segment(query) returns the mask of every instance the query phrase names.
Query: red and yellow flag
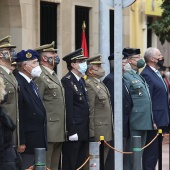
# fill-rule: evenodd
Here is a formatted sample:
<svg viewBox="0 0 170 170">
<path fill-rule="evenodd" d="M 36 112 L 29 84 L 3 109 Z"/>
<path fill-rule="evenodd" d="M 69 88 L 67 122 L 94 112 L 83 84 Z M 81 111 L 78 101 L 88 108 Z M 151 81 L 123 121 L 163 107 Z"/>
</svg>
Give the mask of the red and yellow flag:
<svg viewBox="0 0 170 170">
<path fill-rule="evenodd" d="M 85 21 L 83 21 L 82 28 L 82 39 L 81 48 L 83 48 L 84 52 L 84 56 L 88 58 L 89 57 L 87 44 L 86 40 L 85 27 L 86 29 Z"/>
</svg>

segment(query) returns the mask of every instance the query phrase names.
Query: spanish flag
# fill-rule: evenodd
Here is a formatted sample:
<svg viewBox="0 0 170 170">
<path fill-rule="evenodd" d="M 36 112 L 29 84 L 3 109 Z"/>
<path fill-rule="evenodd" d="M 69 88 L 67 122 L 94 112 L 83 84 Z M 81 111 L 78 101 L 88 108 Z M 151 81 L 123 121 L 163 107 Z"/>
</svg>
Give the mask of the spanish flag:
<svg viewBox="0 0 170 170">
<path fill-rule="evenodd" d="M 88 58 L 89 57 L 88 52 L 87 44 L 86 40 L 85 27 L 86 29 L 85 21 L 83 21 L 82 28 L 82 39 L 81 48 L 83 48 L 84 52 L 84 56 Z"/>
</svg>

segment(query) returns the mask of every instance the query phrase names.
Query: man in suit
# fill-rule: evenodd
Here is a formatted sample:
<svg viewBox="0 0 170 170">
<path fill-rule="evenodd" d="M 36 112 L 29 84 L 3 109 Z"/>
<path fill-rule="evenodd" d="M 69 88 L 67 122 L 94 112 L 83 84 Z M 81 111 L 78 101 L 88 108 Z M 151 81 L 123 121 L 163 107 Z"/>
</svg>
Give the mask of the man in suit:
<svg viewBox="0 0 170 170">
<path fill-rule="evenodd" d="M 64 90 L 58 77 L 54 70 L 54 67 L 59 64 L 59 58 L 56 52 L 57 50 L 58 49 L 54 49 L 54 42 L 50 44 L 43 45 L 35 49 L 39 54 L 39 60 L 41 67 L 42 72 L 40 76 L 41 77 L 36 77 L 34 80 L 38 87 L 40 93 L 43 99 L 47 114 L 47 122 L 48 146 L 48 150 L 46 156 L 46 165 L 52 170 L 58 170 L 60 157 L 62 146 L 62 144 L 65 140 L 65 107 Z"/>
<path fill-rule="evenodd" d="M 133 104 L 131 96 L 124 82 L 123 77 L 122 80 L 122 84 L 123 94 L 122 92 L 123 104 L 122 108 L 123 110 L 123 149 L 125 152 L 126 148 L 126 145 L 130 135 L 129 119 Z M 112 70 L 110 74 L 107 75 L 103 81 L 103 82 L 107 87 L 110 93 L 112 106 L 113 113 L 114 111 L 114 54 L 111 54 L 108 58 L 108 59 L 110 62 L 111 70 Z M 126 72 L 131 70 L 131 66 L 130 65 L 127 61 L 128 55 L 125 53 L 123 53 L 122 62 L 122 73 Z M 112 167 L 114 167 L 114 161 L 113 159 L 114 151 L 110 149 L 109 154 L 107 159 L 108 163 L 109 164 L 106 164 L 108 170 L 112 170 Z M 113 141 L 112 143 L 114 143 Z M 125 160 L 125 157 L 124 158 Z M 113 161 L 110 161 L 111 160 Z"/>
<path fill-rule="evenodd" d="M 158 70 L 159 68 L 163 66 L 164 59 L 160 51 L 156 48 L 151 47 L 146 50 L 146 51 L 144 55 L 145 63 L 146 61 L 146 66 L 142 72 L 141 74 L 145 79 L 149 86 L 150 95 L 152 100 L 152 104 L 153 118 L 156 125 L 158 129 L 163 129 L 163 132 L 168 127 L 169 121 L 169 112 L 168 93 L 168 89 L 166 84 L 162 78 Z M 158 150 L 158 137 L 153 143 L 146 148 L 145 149 L 143 155 L 143 170 L 155 170 L 156 165 L 158 158 L 159 151 Z M 157 131 L 151 130 L 147 132 L 147 138 L 146 143 L 148 143 L 156 136 L 157 132 Z"/>
<path fill-rule="evenodd" d="M 17 127 L 13 134 L 14 134 L 14 143 L 16 146 L 19 145 L 19 121 L 18 102 L 18 84 L 11 70 L 11 64 L 16 58 L 16 54 L 14 50 L 15 47 L 16 49 L 16 46 L 10 44 L 11 40 L 11 38 L 10 36 L 6 36 L 0 40 L 0 76 L 4 79 L 5 87 L 6 94 L 3 101 L 1 101 L 1 106 L 5 113 L 6 113 L 11 117 L 13 121 L 17 126 Z"/>
<path fill-rule="evenodd" d="M 107 88 L 104 84 L 100 79 L 101 78 L 105 75 L 105 72 L 101 65 L 102 63 L 101 59 L 101 55 L 97 55 L 97 56 L 92 57 L 87 60 L 88 68 L 86 72 L 87 78 L 85 81 L 86 82 L 86 86 L 89 98 L 90 118 L 89 130 L 90 140 L 92 142 L 97 142 L 100 140 L 100 136 L 104 136 L 105 141 L 109 142 L 114 139 L 113 138 L 113 115 L 109 92 Z M 104 151 L 104 161 L 105 163 L 108 154 L 109 148 L 105 146 Z"/>
<path fill-rule="evenodd" d="M 132 144 L 133 136 L 141 136 L 141 147 L 145 146 L 147 131 L 148 130 L 152 130 L 153 128 L 153 118 L 152 111 L 151 98 L 149 92 L 148 86 L 144 78 L 138 74 L 139 69 L 145 66 L 145 62 L 141 59 L 140 54 L 140 49 L 130 48 L 126 48 L 122 51 L 128 54 L 128 61 L 132 68 L 129 72 L 125 72 L 123 78 L 124 76 L 125 83 L 131 95 L 133 103 L 133 105 L 130 117 L 130 140 L 128 140 L 127 144 L 127 148 L 131 149 L 128 151 L 132 151 Z M 126 155 L 127 157 L 125 160 L 124 165 L 126 168 L 126 170 L 132 170 L 133 168 L 132 155 Z"/>
<path fill-rule="evenodd" d="M 41 70 L 38 61 L 38 53 L 35 51 L 30 49 L 26 51 L 23 50 L 18 53 L 17 54 L 17 67 L 19 71 L 18 74 L 15 75 L 18 82 L 19 90 L 19 99 L 18 103 L 19 107 L 20 127 L 20 143 L 19 150 L 21 154 L 22 158 L 22 170 L 24 170 L 28 168 L 34 164 L 34 149 L 37 148 L 46 148 L 47 150 L 47 126 L 46 113 L 44 105 L 38 90 L 35 84 L 32 79 L 33 77 L 37 77 L 41 75 Z"/>
<path fill-rule="evenodd" d="M 88 98 L 86 90 L 84 81 L 81 77 L 85 74 L 87 67 L 87 65 L 85 59 L 86 59 L 83 54 L 83 49 L 79 49 L 63 57 L 63 60 L 66 61 L 69 72 L 63 77 L 61 81 L 65 90 L 66 113 L 66 125 L 68 136 L 68 141 L 63 144 L 63 149 L 62 170 L 74 170 L 78 168 L 83 164 L 87 157 L 86 158 L 86 153 L 88 153 L 88 149 L 89 129 L 89 113 Z"/>
</svg>

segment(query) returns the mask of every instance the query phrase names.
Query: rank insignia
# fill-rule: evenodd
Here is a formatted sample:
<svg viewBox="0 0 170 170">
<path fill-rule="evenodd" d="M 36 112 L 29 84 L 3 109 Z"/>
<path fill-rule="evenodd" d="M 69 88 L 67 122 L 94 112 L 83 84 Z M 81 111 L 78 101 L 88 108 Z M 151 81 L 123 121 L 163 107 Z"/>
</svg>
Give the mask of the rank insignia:
<svg viewBox="0 0 170 170">
<path fill-rule="evenodd" d="M 47 82 L 51 82 L 50 79 L 47 79 Z"/>
</svg>

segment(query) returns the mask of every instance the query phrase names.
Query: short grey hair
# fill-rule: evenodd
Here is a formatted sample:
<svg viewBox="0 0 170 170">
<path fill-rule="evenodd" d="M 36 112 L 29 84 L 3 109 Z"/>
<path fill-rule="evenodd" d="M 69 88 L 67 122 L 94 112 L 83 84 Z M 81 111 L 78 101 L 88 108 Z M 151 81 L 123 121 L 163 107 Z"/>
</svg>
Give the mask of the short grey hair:
<svg viewBox="0 0 170 170">
<path fill-rule="evenodd" d="M 144 57 L 145 62 L 148 63 L 149 62 L 151 57 L 154 57 L 155 53 L 157 48 L 153 47 L 149 47 L 145 52 Z"/>
<path fill-rule="evenodd" d="M 23 63 L 28 64 L 29 61 L 25 61 L 21 62 L 17 62 L 17 70 L 21 71 L 20 70 L 22 69 L 22 65 Z"/>
</svg>

